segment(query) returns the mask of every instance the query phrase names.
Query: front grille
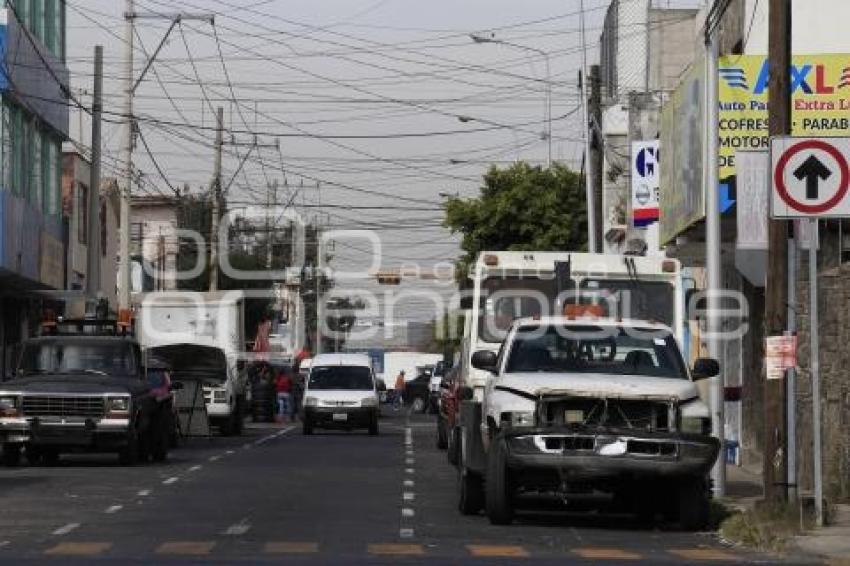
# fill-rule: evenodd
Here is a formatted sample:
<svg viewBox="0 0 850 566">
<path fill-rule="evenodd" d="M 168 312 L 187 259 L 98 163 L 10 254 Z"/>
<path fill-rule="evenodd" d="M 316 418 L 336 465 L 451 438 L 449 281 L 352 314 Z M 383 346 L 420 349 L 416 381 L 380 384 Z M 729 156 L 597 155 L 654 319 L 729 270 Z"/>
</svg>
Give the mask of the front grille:
<svg viewBox="0 0 850 566">
<path fill-rule="evenodd" d="M 87 417 L 98 418 L 103 417 L 105 408 L 103 397 L 76 397 L 54 396 L 24 396 L 22 406 L 23 415 L 27 417 Z"/>
<path fill-rule="evenodd" d="M 575 436 L 567 437 L 545 437 L 545 446 L 547 450 L 571 451 L 576 450 L 593 450 L 595 442 L 593 437 Z"/>
<path fill-rule="evenodd" d="M 650 431 L 669 431 L 671 424 L 669 419 L 671 407 L 669 403 L 656 401 L 612 398 L 560 398 L 544 401 L 542 413 L 547 425 L 564 426 L 583 426 Z"/>
<path fill-rule="evenodd" d="M 627 440 L 627 452 L 631 454 L 635 454 L 655 456 L 676 456 L 676 444 L 671 442 L 638 440 Z"/>
</svg>

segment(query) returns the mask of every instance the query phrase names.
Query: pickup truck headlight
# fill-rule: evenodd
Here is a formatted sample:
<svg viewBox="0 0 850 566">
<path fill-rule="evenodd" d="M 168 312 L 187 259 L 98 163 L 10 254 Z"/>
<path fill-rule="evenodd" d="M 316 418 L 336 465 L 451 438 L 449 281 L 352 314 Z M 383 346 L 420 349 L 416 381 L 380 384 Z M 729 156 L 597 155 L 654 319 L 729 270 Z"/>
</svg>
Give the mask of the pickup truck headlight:
<svg viewBox="0 0 850 566">
<path fill-rule="evenodd" d="M 695 434 L 710 435 L 711 431 L 711 419 L 704 417 L 682 417 L 681 420 L 680 429 L 682 433 Z"/>
<path fill-rule="evenodd" d="M 15 396 L 0 396 L 0 417 L 11 417 L 18 416 L 19 413 L 18 408 L 18 398 Z"/>
<path fill-rule="evenodd" d="M 377 397 L 375 396 L 371 396 L 362 399 L 361 404 L 362 407 L 373 407 L 377 406 L 378 402 Z"/>
<path fill-rule="evenodd" d="M 107 397 L 107 413 L 112 414 L 120 414 L 125 415 L 129 413 L 130 401 L 129 397 Z"/>
<path fill-rule="evenodd" d="M 318 399 L 314 397 L 309 397 L 309 396 L 304 399 L 304 406 L 307 407 L 314 407 L 318 406 Z"/>
<path fill-rule="evenodd" d="M 503 424 L 513 427 L 529 427 L 535 424 L 534 411 L 513 411 L 511 412 L 505 412 L 501 413 L 501 420 Z"/>
</svg>

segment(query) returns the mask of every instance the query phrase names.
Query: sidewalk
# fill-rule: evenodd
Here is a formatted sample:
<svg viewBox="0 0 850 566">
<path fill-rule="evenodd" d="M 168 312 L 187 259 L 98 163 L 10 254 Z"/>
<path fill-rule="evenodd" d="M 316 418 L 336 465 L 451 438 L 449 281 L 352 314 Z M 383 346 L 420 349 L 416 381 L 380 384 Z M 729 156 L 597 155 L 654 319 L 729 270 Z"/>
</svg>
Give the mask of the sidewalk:
<svg viewBox="0 0 850 566">
<path fill-rule="evenodd" d="M 795 536 L 789 542 L 788 547 L 793 553 L 825 560 L 827 564 L 837 566 L 850 566 L 850 505 L 835 505 L 828 526 Z M 727 469 L 727 483 L 725 503 L 740 511 L 752 510 L 763 497 L 761 467 L 742 467 L 730 465 Z"/>
</svg>

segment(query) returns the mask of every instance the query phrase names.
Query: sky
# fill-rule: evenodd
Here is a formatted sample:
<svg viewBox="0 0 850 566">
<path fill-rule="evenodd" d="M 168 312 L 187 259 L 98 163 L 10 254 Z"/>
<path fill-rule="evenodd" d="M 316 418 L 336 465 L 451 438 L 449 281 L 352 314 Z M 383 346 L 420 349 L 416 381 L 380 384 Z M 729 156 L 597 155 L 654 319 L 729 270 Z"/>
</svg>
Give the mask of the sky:
<svg viewBox="0 0 850 566">
<path fill-rule="evenodd" d="M 334 230 L 373 230 L 381 245 L 383 267 L 414 263 L 424 266 L 453 261 L 459 254 L 458 239 L 441 226 L 444 195 L 476 196 L 482 175 L 491 164 L 506 166 L 519 159 L 542 165 L 547 164 L 547 91 L 551 87 L 551 157 L 578 170 L 582 155 L 578 79 L 582 58 L 579 0 L 432 0 L 424 3 L 407 0 L 135 0 L 135 11 L 148 17 L 136 19 L 135 76 L 139 74 L 171 23 L 166 16 L 177 12 L 214 18 L 214 23 L 188 18 L 174 28 L 136 91 L 134 110 L 141 134 L 133 160 L 143 177 L 134 193 L 169 194 L 187 184 L 193 192 L 207 189 L 213 172 L 214 108 L 224 107 L 226 129 L 223 177 L 230 207 L 267 202 L 289 203 L 308 220 L 318 219 Z M 94 45 L 103 44 L 105 81 L 104 176 L 116 175 L 120 168 L 125 37 L 123 0 L 67 0 L 68 57 L 72 86 L 83 104 L 90 104 Z M 369 264 L 370 241 L 359 237 L 335 238 L 333 264 L 340 269 Z M 608 0 L 584 0 L 588 64 L 597 62 L 597 44 Z M 90 139 L 87 117 L 78 113 L 71 118 L 71 136 L 85 145 Z M 434 315 L 414 303 L 406 308 L 405 317 L 427 319 Z M 433 288 L 435 284 L 407 281 L 405 289 Z M 469 34 L 479 34 L 502 42 L 475 43 Z"/>
</svg>

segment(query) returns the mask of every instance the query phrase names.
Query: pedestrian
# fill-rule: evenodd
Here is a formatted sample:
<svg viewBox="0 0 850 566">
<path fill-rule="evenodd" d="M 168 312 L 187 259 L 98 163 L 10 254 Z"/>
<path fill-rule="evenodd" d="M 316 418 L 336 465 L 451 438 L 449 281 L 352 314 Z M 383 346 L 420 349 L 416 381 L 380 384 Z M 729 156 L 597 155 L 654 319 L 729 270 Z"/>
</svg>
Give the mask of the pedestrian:
<svg viewBox="0 0 850 566">
<path fill-rule="evenodd" d="M 405 374 L 404 370 L 401 370 L 398 375 L 395 382 L 394 389 L 394 395 L 393 406 L 394 410 L 398 411 L 402 407 L 403 401 L 403 396 L 406 384 L 405 379 Z"/>
<path fill-rule="evenodd" d="M 291 417 L 291 404 L 292 380 L 285 370 L 281 369 L 278 374 L 275 381 L 275 389 L 277 394 L 278 408 L 278 422 L 287 422 Z"/>
</svg>

